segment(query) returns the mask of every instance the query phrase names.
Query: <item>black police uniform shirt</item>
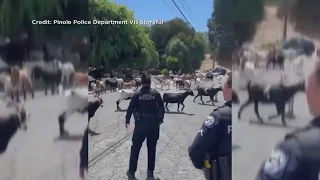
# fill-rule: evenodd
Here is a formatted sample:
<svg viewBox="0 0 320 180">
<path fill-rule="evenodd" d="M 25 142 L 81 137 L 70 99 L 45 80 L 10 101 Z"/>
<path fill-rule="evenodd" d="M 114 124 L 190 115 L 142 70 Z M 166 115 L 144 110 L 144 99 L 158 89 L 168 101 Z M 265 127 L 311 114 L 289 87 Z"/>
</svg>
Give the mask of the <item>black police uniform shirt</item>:
<svg viewBox="0 0 320 180">
<path fill-rule="evenodd" d="M 87 128 L 84 133 L 84 135 L 82 141 L 82 145 L 80 151 L 80 167 L 83 168 L 88 168 L 88 128 Z"/>
<path fill-rule="evenodd" d="M 189 156 L 195 168 L 199 169 L 203 168 L 206 154 L 210 153 L 214 153 L 214 155 L 219 156 L 230 156 L 232 151 L 231 144 L 232 137 L 231 132 L 231 117 L 232 113 L 231 106 L 231 101 L 228 101 L 224 106 L 216 109 L 211 113 L 204 122 L 200 130 L 194 140 L 191 146 L 188 148 Z"/>
<path fill-rule="evenodd" d="M 297 131 L 287 136 L 286 140 L 278 144 L 271 154 L 269 158 L 265 160 L 260 169 L 256 178 L 256 180 L 320 180 L 320 117 L 313 120 L 307 127 Z"/>
<path fill-rule="evenodd" d="M 126 119 L 126 124 L 130 124 L 130 119 L 133 113 L 136 112 L 140 113 L 142 115 L 147 115 L 145 116 L 151 115 L 148 117 L 153 118 L 158 118 L 159 122 L 163 122 L 164 114 L 164 105 L 163 101 L 159 92 L 158 92 L 154 89 L 150 88 L 150 86 L 144 86 L 134 94 L 131 100 L 127 110 Z M 135 123 L 139 123 L 136 121 L 139 119 L 135 119 Z M 159 110 L 161 112 L 156 112 Z"/>
</svg>

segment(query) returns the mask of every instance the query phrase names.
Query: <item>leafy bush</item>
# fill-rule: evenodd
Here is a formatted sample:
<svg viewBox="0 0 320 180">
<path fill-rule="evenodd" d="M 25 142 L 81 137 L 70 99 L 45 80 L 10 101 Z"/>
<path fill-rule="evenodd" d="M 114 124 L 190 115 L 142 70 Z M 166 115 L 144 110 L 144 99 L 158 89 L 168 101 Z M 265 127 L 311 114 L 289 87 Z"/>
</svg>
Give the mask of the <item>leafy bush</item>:
<svg viewBox="0 0 320 180">
<path fill-rule="evenodd" d="M 163 75 L 168 75 L 169 73 L 170 72 L 166 69 L 162 69 L 160 73 Z"/>
</svg>

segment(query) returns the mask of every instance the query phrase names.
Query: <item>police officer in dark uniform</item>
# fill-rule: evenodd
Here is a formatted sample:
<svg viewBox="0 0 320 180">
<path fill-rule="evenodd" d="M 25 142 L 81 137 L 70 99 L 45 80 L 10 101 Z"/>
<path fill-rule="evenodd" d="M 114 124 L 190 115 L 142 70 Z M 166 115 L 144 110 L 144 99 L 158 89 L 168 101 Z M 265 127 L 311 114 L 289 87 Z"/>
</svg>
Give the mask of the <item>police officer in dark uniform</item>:
<svg viewBox="0 0 320 180">
<path fill-rule="evenodd" d="M 315 117 L 310 124 L 303 128 L 286 135 L 284 141 L 280 142 L 272 152 L 269 158 L 265 160 L 260 169 L 256 178 L 256 180 L 320 180 L 320 100 L 320 62 L 317 62 L 316 68 L 307 79 L 306 84 L 306 94 L 308 106 L 311 114 Z"/>
<path fill-rule="evenodd" d="M 216 109 L 212 112 L 210 114 L 204 122 L 200 131 L 199 131 L 192 144 L 188 149 L 190 158 L 194 166 L 198 169 L 203 169 L 205 174 L 206 179 L 211 180 L 231 180 L 231 168 L 232 138 L 231 132 L 232 110 L 231 108 L 232 104 L 232 84 L 231 73 L 230 73 L 227 81 L 223 87 L 223 92 L 224 98 L 226 102 L 223 106 Z"/>
<path fill-rule="evenodd" d="M 159 134 L 160 124 L 163 123 L 164 113 L 164 104 L 162 99 L 160 93 L 150 87 L 151 83 L 151 77 L 149 74 L 143 73 L 141 77 L 142 88 L 135 93 L 132 98 L 127 111 L 126 118 L 126 128 L 128 128 L 130 121 L 131 115 L 134 114 L 135 124 L 132 140 L 131 152 L 130 156 L 129 169 L 127 173 L 129 180 L 135 180 L 135 173 L 137 169 L 137 165 L 139 154 L 143 141 L 147 138 L 148 158 L 148 169 L 147 173 L 148 179 L 154 179 L 153 171 L 155 167 L 156 145 L 159 138 Z"/>
<path fill-rule="evenodd" d="M 84 133 L 84 134 L 82 142 L 82 146 L 80 150 L 80 176 L 83 180 L 84 178 L 85 172 L 89 171 L 88 170 L 88 128 L 87 128 Z"/>
</svg>

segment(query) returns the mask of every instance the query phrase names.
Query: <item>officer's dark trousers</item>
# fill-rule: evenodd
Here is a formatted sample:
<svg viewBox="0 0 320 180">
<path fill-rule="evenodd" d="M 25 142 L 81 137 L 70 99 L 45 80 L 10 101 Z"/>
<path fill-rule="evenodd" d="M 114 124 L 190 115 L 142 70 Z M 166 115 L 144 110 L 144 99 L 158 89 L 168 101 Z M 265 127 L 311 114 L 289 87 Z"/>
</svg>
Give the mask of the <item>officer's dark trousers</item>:
<svg viewBox="0 0 320 180">
<path fill-rule="evenodd" d="M 131 146 L 131 150 L 129 166 L 129 170 L 130 172 L 134 172 L 138 169 L 137 168 L 138 159 L 141 147 L 145 139 L 147 139 L 148 159 L 148 170 L 149 170 L 153 171 L 155 167 L 155 163 L 156 149 L 157 141 L 159 138 L 159 126 L 158 126 L 151 128 L 150 126 L 146 128 L 144 125 L 140 124 L 136 124 L 133 134 L 132 141 L 133 145 Z"/>
</svg>

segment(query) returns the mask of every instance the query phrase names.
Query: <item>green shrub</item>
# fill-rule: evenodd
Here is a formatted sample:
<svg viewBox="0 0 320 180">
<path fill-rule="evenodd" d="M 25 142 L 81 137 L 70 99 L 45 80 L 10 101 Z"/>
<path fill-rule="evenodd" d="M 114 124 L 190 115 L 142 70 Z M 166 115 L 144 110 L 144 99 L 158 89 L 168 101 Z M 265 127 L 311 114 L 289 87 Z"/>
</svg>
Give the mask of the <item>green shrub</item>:
<svg viewBox="0 0 320 180">
<path fill-rule="evenodd" d="M 169 71 L 166 69 L 162 69 L 160 73 L 163 75 L 169 75 Z"/>
</svg>

